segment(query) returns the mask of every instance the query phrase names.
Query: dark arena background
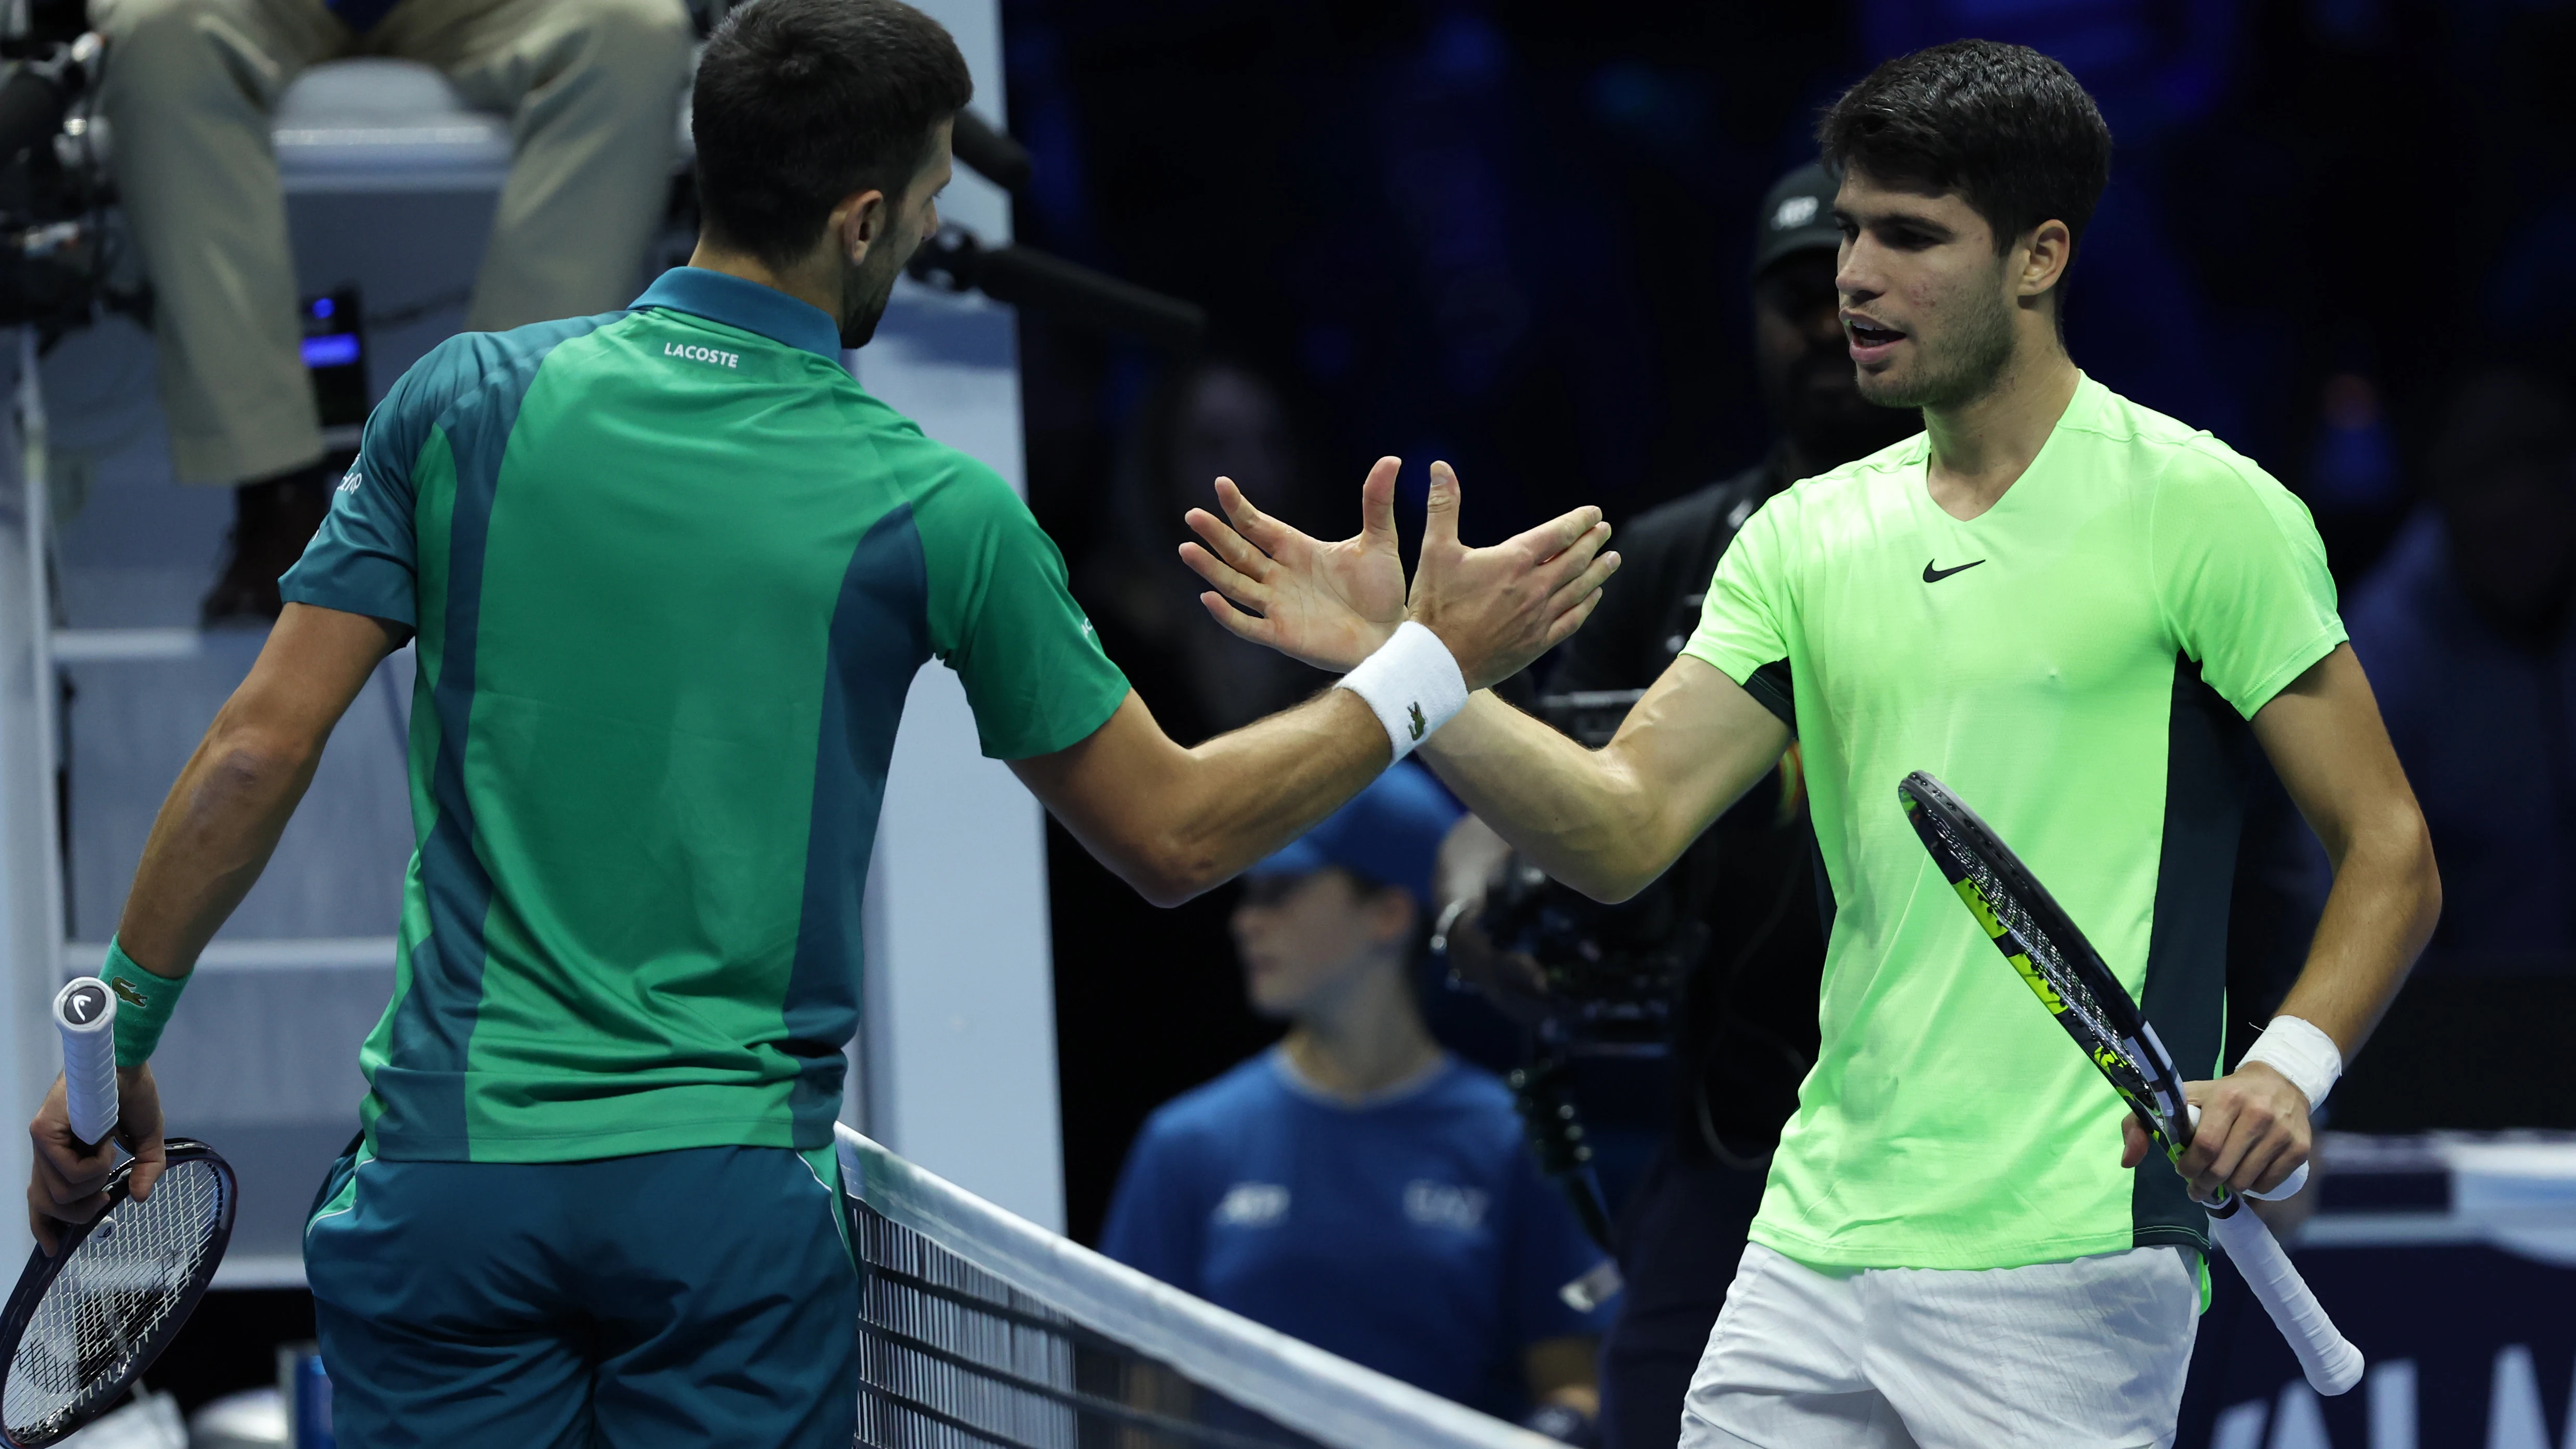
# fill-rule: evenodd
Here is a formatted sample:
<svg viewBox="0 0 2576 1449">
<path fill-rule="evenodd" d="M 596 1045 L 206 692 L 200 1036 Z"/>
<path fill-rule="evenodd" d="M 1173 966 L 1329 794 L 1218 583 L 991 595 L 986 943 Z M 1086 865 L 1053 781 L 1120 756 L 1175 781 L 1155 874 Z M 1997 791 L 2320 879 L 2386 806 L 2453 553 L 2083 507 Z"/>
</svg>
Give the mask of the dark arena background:
<svg viewBox="0 0 2576 1449">
<path fill-rule="evenodd" d="M 1827 106 L 1883 61 L 1956 38 L 2018 42 L 2064 63 L 2113 133 L 2112 173 L 2062 294 L 2065 347 L 2091 379 L 2229 444 L 2294 493 L 2321 536 L 2341 614 L 2429 826 L 2446 904 L 2428 950 L 2319 1116 L 2314 1188 L 2264 1215 L 2370 1370 L 2356 1390 L 2320 1398 L 2227 1258 L 2211 1256 L 2178 1449 L 2576 1449 L 2576 739 L 2576 349 L 2559 336 L 2576 284 L 2576 0 L 1881 0 L 1623 5 L 1476 0 L 912 0 L 953 35 L 974 83 L 940 220 L 848 369 L 866 392 L 1016 488 L 1057 550 L 1086 625 L 1174 741 L 1193 746 L 1313 697 L 1333 678 L 1226 635 L 1176 552 L 1223 473 L 1278 519 L 1339 539 L 1373 461 L 1399 455 L 1396 515 L 1407 567 L 1418 557 L 1432 461 L 1456 467 L 1466 543 L 1485 546 L 1585 503 L 1618 525 L 1782 458 L 1788 390 L 1850 375 L 1823 245 L 1808 237 L 1804 293 L 1756 242 Z M 120 6 L 29 0 L 0 13 L 0 527 L 0 1110 L 33 1117 L 61 1060 L 52 993 L 104 961 L 164 794 L 268 640 L 280 572 L 315 534 L 397 378 L 456 333 L 613 308 L 692 257 L 701 222 L 693 133 L 663 113 L 733 0 L 262 0 L 340 38 L 199 88 L 100 79 L 173 62 L 151 37 L 74 42 Z M 1111 1204 L 1157 1109 L 1281 1044 L 1296 1013 L 1255 1010 L 1261 878 L 1151 906 L 988 757 L 961 673 L 932 662 L 912 678 L 865 874 L 836 895 L 860 974 L 841 1125 L 873 1141 L 855 1198 L 864 1280 L 1050 1336 L 1081 1369 L 1031 1391 L 1040 1410 L 1106 1416 L 1056 1440 L 862 1429 L 863 1444 L 1419 1445 L 1401 1434 L 1308 1432 L 1280 1402 L 1226 1394 L 977 1254 L 997 1242 L 1132 1307 L 1155 1297 L 1088 1252 L 1117 1254 Z M 329 1393 L 303 1251 L 316 1190 L 359 1126 L 359 1047 L 414 971 L 401 935 L 444 725 L 413 718 L 419 651 L 405 645 L 368 675 L 259 882 L 214 938 L 152 1064 L 173 1131 L 205 1139 L 239 1171 L 239 1220 L 214 1286 L 130 1403 L 71 1449 L 329 1449 Z M 1676 984 L 1596 1041 L 1491 1005 L 1433 954 L 1430 885 L 1388 960 L 1440 1047 L 1515 1084 L 1551 1172 L 1579 1154 L 1620 1249 L 1693 1229 L 1647 1208 L 1671 1143 L 1722 1137 L 1686 1106 L 1768 1045 L 1682 1046 L 1707 1025 Z M 2229 1064 L 2278 1007 L 2303 960 L 2331 879 L 2324 848 L 2252 753 L 2225 961 Z M 575 64 L 640 85 L 627 128 L 526 197 L 546 152 L 543 86 L 405 46 L 406 25 L 439 6 L 609 36 Z M 1812 997 L 1772 927 L 1809 909 L 1807 864 L 1711 854 L 1712 900 L 1753 921 L 1734 980 L 1813 1032 Z M 247 202 L 136 138 L 179 95 L 231 132 Z M 1597 744 L 1627 705 L 1540 703 L 1562 648 L 1501 690 Z M 1547 1420 L 1537 1370 L 1513 1362 L 1490 1413 L 1595 1445 L 1583 1415 Z M 1578 948 L 1629 963 L 1706 941 L 1641 915 Z M 183 346 L 210 289 L 280 301 L 264 324 Z M 501 272 L 579 255 L 608 278 L 587 292 L 557 278 L 511 313 Z M 1288 1187 L 1244 1179 L 1194 1224 L 1287 1221 Z M 868 1300 L 866 1405 L 894 1401 L 884 1348 L 920 1350 Z M 1487 1198 L 1405 1183 L 1410 1221 L 1476 1225 Z M 1800 305 L 1830 345 L 1783 364 L 1756 343 Z M 1807 846 L 1794 769 L 1755 788 Z M 536 217 L 639 154 L 619 196 Z M 1713 1109 L 1784 1116 L 1796 1076 Z M 1203 1318 L 1140 1315 L 1216 1358 Z M 1677 650 L 1705 583 L 1679 594 L 1659 660 Z M 130 4 L 195 26 L 230 2 Z M 1464 1410 L 1459 1445 L 1526 1442 Z M 816 1081 L 840 1046 L 784 1041 Z M 757 370 L 741 338 L 690 363 Z M 1325 853 L 1361 886 L 1408 885 Z M 914 1197 L 914 1165 L 957 1186 Z M 30 1161 L 13 1124 L 0 1176 Z"/>
</svg>

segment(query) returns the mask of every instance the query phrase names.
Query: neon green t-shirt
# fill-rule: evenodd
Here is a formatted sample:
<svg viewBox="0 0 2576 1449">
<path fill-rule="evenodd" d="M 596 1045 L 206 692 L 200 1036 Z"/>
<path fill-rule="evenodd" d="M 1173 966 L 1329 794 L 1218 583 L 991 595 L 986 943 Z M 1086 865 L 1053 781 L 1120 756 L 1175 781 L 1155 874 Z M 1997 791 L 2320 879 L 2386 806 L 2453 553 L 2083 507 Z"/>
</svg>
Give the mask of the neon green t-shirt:
<svg viewBox="0 0 2576 1449">
<path fill-rule="evenodd" d="M 2227 909 L 2250 740 L 2244 720 L 2345 639 L 2322 547 L 2306 509 L 2274 480 L 2219 441 L 2122 399 L 2087 377 L 2026 474 L 1978 519 L 1955 520 L 1929 497 L 1925 435 L 1790 488 L 1756 514 L 1721 560 L 1687 654 L 1722 670 L 1789 722 L 1801 742 L 1818 844 L 1834 907 L 1820 1003 L 1821 1050 L 1775 1156 L 1752 1238 L 1796 1260 L 1822 1266 L 1975 1269 L 2051 1261 L 2157 1243 L 2205 1245 L 2205 1218 L 2161 1159 L 2133 1173 L 2119 1168 L 2121 1103 L 1961 908 L 1905 822 L 1895 788 L 1910 770 L 1931 770 L 1985 817 L 2057 897 L 2135 995 L 2186 1075 L 2206 1075 L 2220 1059 Z"/>
</svg>

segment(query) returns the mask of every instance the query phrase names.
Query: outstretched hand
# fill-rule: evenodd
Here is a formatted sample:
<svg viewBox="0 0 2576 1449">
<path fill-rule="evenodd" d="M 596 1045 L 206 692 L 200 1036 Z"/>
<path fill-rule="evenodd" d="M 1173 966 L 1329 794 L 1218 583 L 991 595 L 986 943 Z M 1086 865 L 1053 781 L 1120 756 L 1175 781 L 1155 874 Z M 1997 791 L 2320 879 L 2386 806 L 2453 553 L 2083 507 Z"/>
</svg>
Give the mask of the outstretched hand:
<svg viewBox="0 0 2576 1449">
<path fill-rule="evenodd" d="M 1216 479 L 1218 497 L 1232 526 L 1202 509 L 1191 509 L 1186 520 L 1203 541 L 1180 544 L 1181 559 L 1213 587 L 1200 598 L 1217 621 L 1239 637 L 1263 644 L 1311 666 L 1335 672 L 1348 672 L 1384 642 L 1406 618 L 1406 585 L 1397 546 L 1393 501 L 1399 459 L 1385 456 L 1373 466 L 1362 486 L 1362 532 L 1340 542 L 1325 544 L 1257 510 L 1229 478 Z"/>
<path fill-rule="evenodd" d="M 1619 567 L 1619 555 L 1600 551 L 1611 533 L 1596 507 L 1578 508 L 1491 548 L 1470 548 L 1459 542 L 1460 485 L 1448 463 L 1433 463 L 1423 552 L 1408 594 L 1397 549 L 1392 500 L 1399 459 L 1380 458 L 1364 482 L 1362 532 L 1328 545 L 1258 511 L 1229 479 L 1216 480 L 1227 521 L 1195 508 L 1186 517 L 1201 541 L 1181 544 L 1181 557 L 1213 588 L 1200 597 L 1212 615 L 1231 632 L 1319 668 L 1346 673 L 1379 647 L 1408 617 L 1434 630 L 1450 650 L 1472 690 L 1505 679 L 1574 632 L 1597 606 L 1601 584 Z"/>
<path fill-rule="evenodd" d="M 1597 507 L 1580 507 L 1490 548 L 1469 548 L 1458 540 L 1461 486 L 1447 462 L 1432 464 L 1424 540 L 1411 589 L 1409 617 L 1438 633 L 1456 660 L 1470 689 L 1481 689 L 1506 679 L 1576 631 L 1597 605 L 1601 586 L 1620 564 L 1619 554 L 1601 551 L 1612 532 Z"/>
</svg>

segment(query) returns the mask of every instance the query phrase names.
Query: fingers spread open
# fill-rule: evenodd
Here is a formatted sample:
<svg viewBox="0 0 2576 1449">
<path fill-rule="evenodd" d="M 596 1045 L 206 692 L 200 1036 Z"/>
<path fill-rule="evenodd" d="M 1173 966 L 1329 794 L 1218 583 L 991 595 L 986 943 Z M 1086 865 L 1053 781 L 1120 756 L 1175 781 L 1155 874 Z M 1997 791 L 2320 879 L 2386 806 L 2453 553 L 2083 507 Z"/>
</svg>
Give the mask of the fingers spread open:
<svg viewBox="0 0 2576 1449">
<path fill-rule="evenodd" d="M 1362 495 L 1362 536 L 1374 544 L 1396 545 L 1397 531 L 1393 509 L 1396 484 L 1400 470 L 1400 459 L 1388 455 L 1375 463 L 1364 481 Z"/>
<path fill-rule="evenodd" d="M 1545 642 L 1541 650 L 1554 647 L 1573 635 L 1591 615 L 1600 603 L 1601 595 L 1597 590 L 1582 599 L 1571 609 L 1557 617 L 1551 624 L 1544 637 Z"/>
<path fill-rule="evenodd" d="M 1552 559 L 1581 542 L 1599 526 L 1602 538 L 1594 543 L 1595 548 L 1609 536 L 1599 508 L 1588 505 L 1570 511 L 1524 532 L 1508 541 L 1506 546 L 1521 550 L 1533 562 Z"/>
<path fill-rule="evenodd" d="M 1206 545 L 1233 568 L 1254 579 L 1267 579 L 1276 567 L 1269 553 L 1222 520 L 1204 510 L 1192 509 L 1185 516 L 1185 521 Z"/>
<path fill-rule="evenodd" d="M 1447 462 L 1435 461 L 1430 468 L 1430 484 L 1426 502 L 1425 545 L 1457 546 L 1461 491 L 1454 471 Z"/>
<path fill-rule="evenodd" d="M 1237 601 L 1256 609 L 1264 607 L 1270 593 L 1266 587 L 1233 568 L 1196 543 L 1185 542 L 1177 547 L 1182 561 L 1207 582 Z"/>
<path fill-rule="evenodd" d="M 1615 552 L 1606 552 L 1594 557 L 1580 573 L 1560 586 L 1551 594 L 1549 605 L 1551 613 L 1562 613 L 1587 595 L 1598 591 L 1621 564 L 1621 555 Z"/>
<path fill-rule="evenodd" d="M 1215 620 L 1238 637 L 1267 646 L 1273 645 L 1276 635 L 1275 625 L 1270 620 L 1234 607 L 1220 593 L 1209 591 L 1198 597 Z"/>
<path fill-rule="evenodd" d="M 1218 478 L 1216 488 L 1221 505 L 1237 530 L 1256 547 L 1271 555 L 1292 544 L 1298 536 L 1296 531 L 1260 511 L 1230 478 Z"/>
<path fill-rule="evenodd" d="M 1604 523 L 1596 525 L 1534 570 L 1533 580 L 1552 593 L 1566 582 L 1580 576 L 1597 558 L 1610 535 L 1609 525 Z"/>
</svg>

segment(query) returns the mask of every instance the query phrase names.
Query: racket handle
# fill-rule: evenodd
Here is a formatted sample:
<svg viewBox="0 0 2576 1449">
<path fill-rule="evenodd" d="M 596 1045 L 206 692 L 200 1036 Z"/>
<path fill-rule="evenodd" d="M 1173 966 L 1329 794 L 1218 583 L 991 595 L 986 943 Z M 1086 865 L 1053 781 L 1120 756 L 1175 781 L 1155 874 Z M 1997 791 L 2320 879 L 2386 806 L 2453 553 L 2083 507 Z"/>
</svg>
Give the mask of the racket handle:
<svg viewBox="0 0 2576 1449">
<path fill-rule="evenodd" d="M 2362 1353 L 2339 1332 L 2276 1240 L 2255 1214 L 2238 1206 L 2234 1211 L 2210 1217 L 2212 1233 L 2291 1346 L 2310 1385 L 2321 1395 L 2333 1396 L 2346 1392 L 2362 1379 L 2365 1363 Z"/>
<path fill-rule="evenodd" d="M 2245 1191 L 2239 1195 L 2265 1201 L 2279 1201 L 2294 1196 L 2306 1186 L 2309 1178 L 2309 1163 L 2304 1159 L 2284 1181 L 2268 1192 Z M 2187 1104 L 2189 1126 L 2196 1137 L 2202 1109 L 2196 1104 Z"/>
<path fill-rule="evenodd" d="M 67 1105 L 71 1131 L 84 1147 L 96 1147 L 113 1134 L 120 1115 L 113 1029 L 117 1001 L 112 991 L 96 977 L 79 977 L 66 984 L 54 999 L 53 1014 L 62 1038 Z"/>
<path fill-rule="evenodd" d="M 2309 1163 L 2303 1160 L 2290 1176 L 2269 1192 L 2244 1191 L 2241 1196 L 2264 1201 L 2278 1201 L 2293 1197 L 2305 1187 L 2309 1178 Z"/>
</svg>

